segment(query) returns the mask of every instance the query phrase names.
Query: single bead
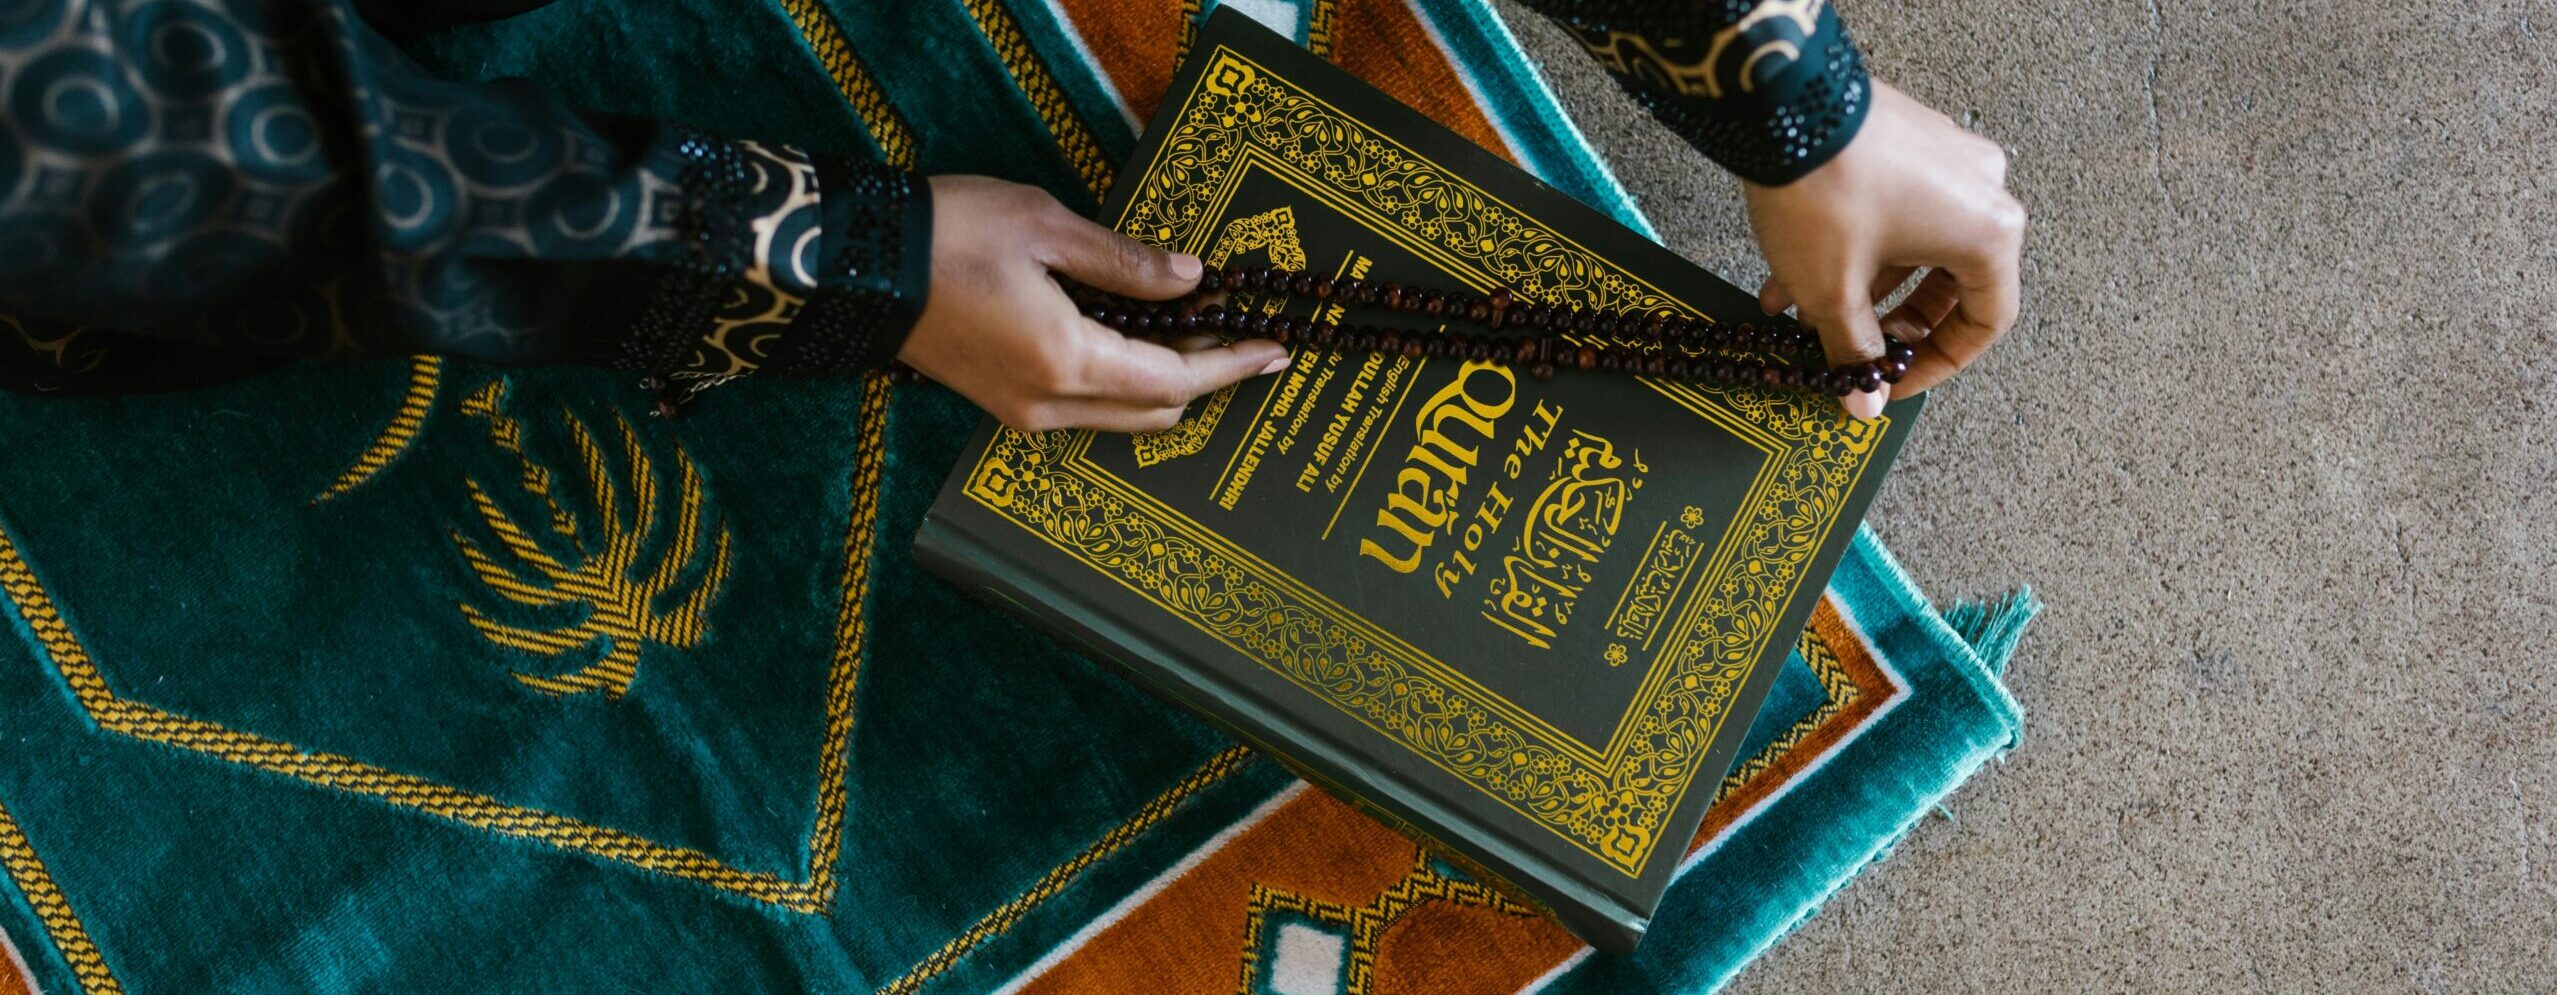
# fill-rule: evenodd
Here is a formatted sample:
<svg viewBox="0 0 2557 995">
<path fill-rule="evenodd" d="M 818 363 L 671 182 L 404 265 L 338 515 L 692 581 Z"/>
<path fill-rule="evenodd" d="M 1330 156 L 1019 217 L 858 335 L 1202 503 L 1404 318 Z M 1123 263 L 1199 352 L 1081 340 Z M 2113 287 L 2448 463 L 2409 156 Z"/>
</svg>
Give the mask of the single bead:
<svg viewBox="0 0 2557 995">
<path fill-rule="evenodd" d="M 1897 384 L 1904 378 L 1909 369 L 1909 363 L 1896 358 L 1887 358 L 1881 362 L 1880 367 L 1882 378 L 1887 383 Z"/>
<path fill-rule="evenodd" d="M 1595 350 L 1585 346 L 1579 348 L 1573 358 L 1574 364 L 1579 370 L 1587 371 L 1596 368 L 1598 357 Z"/>
<path fill-rule="evenodd" d="M 1867 364 L 1856 372 L 1856 387 L 1861 392 L 1871 393 L 1879 390 L 1883 384 L 1882 372 L 1872 364 Z"/>
<path fill-rule="evenodd" d="M 1211 266 L 1203 266 L 1200 277 L 1197 283 L 1195 292 L 1203 294 L 1214 290 L 1221 286 L 1222 274 L 1219 268 Z"/>
<path fill-rule="evenodd" d="M 1490 343 L 1477 339 L 1468 339 L 1466 350 L 1466 357 L 1470 360 L 1477 363 L 1488 362 L 1494 354 Z"/>
<path fill-rule="evenodd" d="M 1677 380 L 1684 381 L 1695 379 L 1696 372 L 1694 364 L 1691 360 L 1682 357 L 1672 359 L 1668 362 L 1666 375 Z"/>
<path fill-rule="evenodd" d="M 1246 270 L 1235 269 L 1222 272 L 1220 279 L 1220 286 L 1224 289 L 1230 291 L 1241 289 L 1247 284 L 1248 275 Z"/>
<path fill-rule="evenodd" d="M 1492 316 L 1492 312 L 1487 302 L 1480 299 L 1476 299 L 1466 304 L 1463 317 L 1471 323 L 1478 325 L 1488 324 Z"/>
<path fill-rule="evenodd" d="M 1266 338 L 1285 347 L 1300 337 L 1294 329 L 1273 328 Z"/>
<path fill-rule="evenodd" d="M 1507 310 L 1515 303 L 1516 299 L 1512 292 L 1506 287 L 1497 287 L 1486 297 L 1486 302 L 1491 309 L 1496 312 Z"/>
<path fill-rule="evenodd" d="M 1578 307 L 1573 307 L 1570 317 L 1570 327 L 1576 332 L 1583 334 L 1591 333 L 1595 328 L 1595 316 L 1588 310 Z"/>
<path fill-rule="evenodd" d="M 1429 317 L 1434 318 L 1442 317 L 1445 313 L 1446 307 L 1446 299 L 1440 292 L 1433 290 L 1424 294 L 1422 300 L 1422 313 Z"/>
<path fill-rule="evenodd" d="M 1540 381 L 1547 381 L 1552 379 L 1556 373 L 1555 365 L 1550 362 L 1540 360 L 1529 366 L 1530 376 Z"/>
<path fill-rule="evenodd" d="M 1400 353 L 1403 345 L 1401 337 L 1394 332 L 1388 331 L 1380 338 L 1378 351 L 1389 353 Z"/>
<path fill-rule="evenodd" d="M 1401 343 L 1400 353 L 1407 359 L 1420 359 L 1426 355 L 1426 341 L 1424 337 L 1417 335 L 1413 335 L 1404 339 Z"/>
<path fill-rule="evenodd" d="M 1387 310 L 1399 311 L 1403 300 L 1403 288 L 1397 283 L 1390 281 L 1384 284 L 1379 302 Z"/>
<path fill-rule="evenodd" d="M 1356 302 L 1366 282 L 1358 278 L 1345 278 L 1334 282 L 1334 293 L 1340 299 L 1345 301 Z"/>
<path fill-rule="evenodd" d="M 1522 366 L 1532 365 L 1541 358 L 1537 348 L 1537 344 L 1532 340 L 1520 340 L 1515 343 L 1511 349 L 1512 359 L 1515 364 Z"/>
<path fill-rule="evenodd" d="M 1669 360 L 1664 356 L 1657 354 L 1652 354 L 1642 359 L 1642 369 L 1644 373 L 1656 377 L 1665 375 L 1668 371 Z"/>
<path fill-rule="evenodd" d="M 1288 280 L 1286 285 L 1288 293 L 1292 296 L 1300 298 L 1308 298 L 1312 296 L 1313 290 L 1313 277 L 1307 273 L 1299 272 L 1293 274 Z"/>
<path fill-rule="evenodd" d="M 1279 316 L 1269 320 L 1267 334 L 1273 335 L 1294 333 L 1300 327 L 1295 320 L 1284 316 Z"/>
<path fill-rule="evenodd" d="M 1310 288 L 1311 295 L 1317 300 L 1330 300 L 1336 292 L 1336 284 L 1333 278 L 1326 276 L 1318 276 L 1311 281 Z"/>
</svg>

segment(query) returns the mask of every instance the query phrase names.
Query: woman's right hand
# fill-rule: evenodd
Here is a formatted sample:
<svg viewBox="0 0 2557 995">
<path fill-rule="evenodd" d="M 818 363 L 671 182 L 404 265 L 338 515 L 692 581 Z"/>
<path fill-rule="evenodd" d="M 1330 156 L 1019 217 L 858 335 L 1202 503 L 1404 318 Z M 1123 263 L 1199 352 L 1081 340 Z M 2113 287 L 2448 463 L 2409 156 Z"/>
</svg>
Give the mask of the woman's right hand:
<svg viewBox="0 0 2557 995">
<path fill-rule="evenodd" d="M 1039 189 L 978 176 L 933 176 L 933 254 L 927 303 L 898 358 L 951 388 L 1017 430 L 1085 428 L 1130 432 L 1168 429 L 1179 421 L 1191 400 L 1245 379 L 1285 368 L 1288 352 L 1275 342 L 1257 339 L 1180 351 L 1123 334 L 1084 317 L 1050 274 L 1060 274 L 1096 289 L 1154 301 L 1175 298 L 1196 289 L 1202 266 L 1197 257 L 1152 248 L 1082 218 Z"/>
</svg>

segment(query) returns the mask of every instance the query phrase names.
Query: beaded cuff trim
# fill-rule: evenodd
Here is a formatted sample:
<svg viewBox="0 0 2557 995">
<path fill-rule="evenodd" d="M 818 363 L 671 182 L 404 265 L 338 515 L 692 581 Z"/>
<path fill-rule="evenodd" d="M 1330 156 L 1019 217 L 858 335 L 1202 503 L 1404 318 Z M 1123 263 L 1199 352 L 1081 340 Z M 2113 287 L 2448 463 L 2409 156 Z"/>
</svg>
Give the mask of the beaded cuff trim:
<svg viewBox="0 0 2557 995">
<path fill-rule="evenodd" d="M 721 294 L 744 268 L 744 250 L 749 233 L 742 217 L 746 195 L 746 167 L 735 144 L 705 135 L 689 134 L 677 145 L 677 154 L 685 161 L 677 179 L 685 195 L 675 222 L 676 238 L 685 246 L 685 257 L 661 282 L 630 334 L 622 339 L 612 365 L 617 369 L 656 374 L 680 368 L 718 312 Z"/>
<path fill-rule="evenodd" d="M 1775 0 L 1667 5 L 1674 13 L 1659 13 L 1663 5 L 1542 0 L 1533 4 L 1573 27 L 1581 42 L 1653 115 L 1712 159 L 1744 179 L 1769 186 L 1791 182 L 1824 164 L 1852 139 L 1869 107 L 1871 92 L 1865 64 L 1831 5 L 1821 0 Z"/>
<path fill-rule="evenodd" d="M 929 198 L 910 173 L 887 167 L 820 159 L 817 170 L 824 219 L 822 260 L 817 290 L 799 312 L 766 371 L 787 374 L 822 374 L 883 368 L 896 356 L 922 308 L 930 250 Z"/>
</svg>

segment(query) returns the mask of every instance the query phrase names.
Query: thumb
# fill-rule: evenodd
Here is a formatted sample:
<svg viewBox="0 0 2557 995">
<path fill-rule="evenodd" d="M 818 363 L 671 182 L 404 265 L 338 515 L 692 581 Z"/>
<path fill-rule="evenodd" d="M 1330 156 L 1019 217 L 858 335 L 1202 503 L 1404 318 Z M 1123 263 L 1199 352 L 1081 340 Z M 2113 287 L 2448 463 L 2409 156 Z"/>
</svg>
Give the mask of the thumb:
<svg viewBox="0 0 2557 995">
<path fill-rule="evenodd" d="M 1142 299 L 1163 300 L 1196 290 L 1202 269 L 1198 257 L 1168 251 L 1144 244 L 1068 212 L 1061 212 L 1047 233 L 1048 246 L 1042 261 L 1050 268 L 1098 290 Z"/>
<path fill-rule="evenodd" d="M 1841 288 L 1840 292 L 1822 295 L 1817 301 L 1803 304 L 1804 319 L 1819 333 L 1827 360 L 1832 368 L 1861 365 L 1883 357 L 1884 347 L 1878 320 L 1870 304 L 1856 294 Z M 1850 416 L 1868 420 L 1879 416 L 1886 396 L 1880 391 L 1857 391 L 1841 396 L 1840 403 Z"/>
<path fill-rule="evenodd" d="M 1758 296 L 1762 310 L 1769 315 L 1778 315 L 1794 304 L 1793 299 L 1790 293 L 1771 275 L 1763 284 Z"/>
</svg>

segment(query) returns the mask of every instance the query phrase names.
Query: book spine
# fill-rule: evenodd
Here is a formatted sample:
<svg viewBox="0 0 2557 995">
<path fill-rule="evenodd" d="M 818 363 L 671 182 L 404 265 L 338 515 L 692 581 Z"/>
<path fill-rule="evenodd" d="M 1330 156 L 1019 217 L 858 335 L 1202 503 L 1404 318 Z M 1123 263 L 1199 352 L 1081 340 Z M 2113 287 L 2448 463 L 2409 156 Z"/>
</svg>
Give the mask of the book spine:
<svg viewBox="0 0 2557 995">
<path fill-rule="evenodd" d="M 916 557 L 925 570 L 1003 609 L 1055 638 L 1112 667 L 1153 696 L 1204 719 L 1224 733 L 1379 821 L 1506 895 L 1543 912 L 1592 945 L 1611 953 L 1630 953 L 1648 926 L 1646 919 L 1573 883 L 1557 869 L 1542 865 L 1525 849 L 1507 846 L 1477 847 L 1471 860 L 1439 840 L 1454 839 L 1488 842 L 1438 814 L 1441 807 L 1403 793 L 1367 773 L 1345 749 L 1274 720 L 1271 713 L 1207 682 L 1198 670 L 1177 665 L 1178 656 L 1141 638 L 1136 627 L 1119 623 L 976 539 L 962 523 L 928 513 L 913 543 Z"/>
</svg>

